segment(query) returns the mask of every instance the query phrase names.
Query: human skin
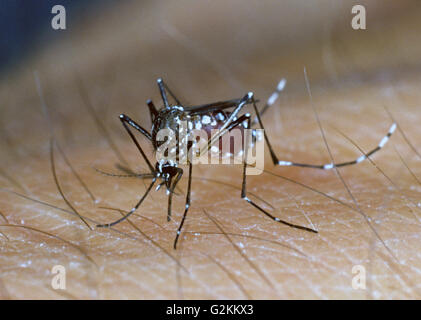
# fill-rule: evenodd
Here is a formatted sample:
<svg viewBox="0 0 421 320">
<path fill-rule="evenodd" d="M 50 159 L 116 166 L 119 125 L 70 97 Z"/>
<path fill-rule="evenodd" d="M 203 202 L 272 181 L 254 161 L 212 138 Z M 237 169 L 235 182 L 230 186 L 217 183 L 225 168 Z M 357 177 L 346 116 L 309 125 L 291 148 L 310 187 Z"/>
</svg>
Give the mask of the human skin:
<svg viewBox="0 0 421 320">
<path fill-rule="evenodd" d="M 110 13 L 84 26 L 83 33 L 74 32 L 60 43 L 48 47 L 2 80 L 0 202 L 0 298 L 5 299 L 109 299 L 113 298 L 152 299 L 269 299 L 288 298 L 403 299 L 420 297 L 420 192 L 419 121 L 419 45 L 414 40 L 420 12 L 408 10 L 385 26 L 382 22 L 387 10 L 361 34 L 349 28 L 350 7 L 345 4 L 330 15 L 333 26 L 324 29 L 317 15 L 308 26 L 288 25 L 302 40 L 273 42 L 276 36 L 258 37 L 272 24 L 274 35 L 276 23 L 269 19 L 264 27 L 260 25 L 266 9 L 256 8 L 258 17 L 248 23 L 251 38 L 229 45 L 229 38 L 242 30 L 233 19 L 231 32 L 218 38 L 206 28 L 212 21 L 200 5 L 185 12 L 173 6 L 148 4 L 135 20 L 132 6 L 121 9 L 119 18 Z M 318 229 L 317 234 L 291 228 L 272 221 L 241 199 L 241 166 L 197 166 L 193 167 L 192 204 L 176 251 L 173 242 L 184 207 L 187 173 L 180 183 L 174 202 L 172 222 L 166 222 L 167 198 L 164 191 L 153 192 L 130 219 L 110 229 L 97 229 L 96 224 L 112 222 L 121 214 L 104 206 L 128 211 L 144 193 L 149 180 L 111 177 L 97 172 L 95 168 L 109 173 L 124 174 L 115 164 L 128 165 L 134 172 L 145 172 L 146 166 L 118 120 L 119 113 L 125 113 L 150 129 L 150 121 L 144 101 L 149 98 L 161 106 L 155 79 L 161 75 L 181 100 L 190 105 L 240 97 L 251 90 L 263 102 L 283 76 L 288 82 L 284 92 L 262 119 L 279 159 L 319 164 L 332 162 L 327 146 L 336 162 L 355 159 L 363 154 L 346 136 L 366 152 L 377 145 L 393 122 L 387 109 L 400 126 L 386 146 L 368 161 L 350 167 L 327 171 L 274 166 L 266 149 L 265 174 L 248 177 L 248 191 L 271 205 L 255 200 L 274 215 L 292 223 Z M 54 290 L 51 286 L 55 264 L 66 267 L 66 290 Z M 359 265 L 366 269 L 366 290 L 352 288 L 353 267 Z M 213 8 L 219 26 L 223 29 L 233 12 L 221 10 Z M 309 98 L 303 75 L 304 65 L 308 73 L 313 99 Z M 124 14 L 133 22 L 110 31 Z M 153 149 L 139 136 L 151 159 Z M 196 14 L 185 25 L 182 18 L 192 12 Z M 53 154 L 50 147 L 50 126 L 54 137 Z M 321 33 L 313 41 L 312 27 Z M 287 16 L 291 7 L 286 6 L 280 13 Z M 336 14 L 346 16 L 345 22 L 339 22 Z M 326 141 L 316 120 L 319 116 Z M 91 231 L 77 215 L 83 215 Z M 36 75 L 42 88 L 37 92 Z M 46 113 L 39 92 L 45 98 Z M 312 7 L 308 14 L 322 9 Z M 64 160 L 59 148 L 65 153 L 68 163 Z M 108 46 L 110 37 L 117 43 Z M 145 41 L 138 44 L 135 35 Z M 54 180 L 55 171 L 60 190 Z"/>
</svg>

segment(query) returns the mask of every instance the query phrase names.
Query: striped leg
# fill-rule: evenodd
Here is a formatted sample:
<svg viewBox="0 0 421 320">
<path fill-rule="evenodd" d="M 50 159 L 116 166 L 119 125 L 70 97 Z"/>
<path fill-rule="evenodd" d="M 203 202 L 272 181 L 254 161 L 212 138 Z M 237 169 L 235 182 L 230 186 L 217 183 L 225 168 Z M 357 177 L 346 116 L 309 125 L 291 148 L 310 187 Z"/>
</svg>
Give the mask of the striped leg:
<svg viewBox="0 0 421 320">
<path fill-rule="evenodd" d="M 98 224 L 97 227 L 104 228 L 108 228 L 113 226 L 125 220 L 126 219 L 135 212 L 146 198 L 151 190 L 157 179 L 157 177 L 154 177 L 151 183 L 142 197 L 138 202 L 126 215 L 119 219 L 111 223 L 105 224 Z"/>
<path fill-rule="evenodd" d="M 142 127 L 139 125 L 129 117 L 122 113 L 119 117 L 121 121 L 121 122 L 124 127 L 139 151 L 147 164 L 151 172 L 151 173 L 155 173 L 155 170 L 141 147 L 139 143 L 129 128 L 128 125 L 135 129 L 144 135 L 148 140 L 152 141 L 152 138 L 150 133 Z"/>
<path fill-rule="evenodd" d="M 286 79 L 282 78 L 279 82 L 276 89 L 275 90 L 269 97 L 265 105 L 260 112 L 260 116 L 261 116 L 275 103 L 278 98 L 280 93 L 285 87 L 286 83 Z M 254 125 L 258 123 L 258 120 L 257 115 L 256 117 L 253 121 L 252 125 Z"/>
<path fill-rule="evenodd" d="M 335 164 L 331 163 L 322 165 L 318 165 L 298 163 L 289 161 L 284 161 L 282 160 L 275 163 L 280 166 L 294 166 L 312 168 L 327 170 L 333 169 L 335 167 L 340 167 L 352 165 L 362 162 L 375 153 L 385 146 L 391 136 L 396 129 L 397 126 L 396 123 L 393 123 L 388 132 L 383 138 L 380 142 L 377 147 L 376 147 L 370 151 L 365 155 L 363 155 L 358 158 L 354 160 Z"/>
<path fill-rule="evenodd" d="M 292 161 L 279 160 L 274 152 L 272 147 L 265 132 L 264 137 L 268 146 L 274 164 L 281 166 L 293 166 L 329 170 L 335 167 L 340 167 L 352 165 L 357 164 L 365 160 L 372 155 L 381 149 L 386 144 L 393 133 L 396 129 L 396 123 L 393 123 L 388 132 L 383 138 L 380 142 L 377 147 L 373 149 L 365 155 L 363 155 L 358 158 L 354 160 L 335 164 L 331 163 L 320 165 L 308 164 L 292 162 Z M 264 128 L 261 117 L 275 102 L 279 96 L 279 94 L 284 88 L 286 84 L 286 79 L 281 79 L 277 86 L 276 90 L 271 94 L 262 110 L 259 112 L 256 105 L 254 101 L 253 102 L 254 109 L 256 113 L 256 116 L 253 122 L 253 126 L 258 123 L 263 130 Z"/>
<path fill-rule="evenodd" d="M 294 228 L 314 233 L 318 233 L 318 231 L 313 229 L 291 223 L 274 216 L 255 203 L 254 201 L 247 197 L 247 177 L 246 173 L 247 163 L 248 148 L 250 144 L 248 140 L 248 135 L 246 135 L 245 147 L 244 156 L 243 171 L 242 175 L 243 179 L 242 183 L 241 198 L 245 200 L 255 208 L 268 217 L 274 221 L 288 226 Z M 249 115 L 244 115 L 247 119 L 248 123 L 248 127 L 250 127 L 251 120 Z"/>
<path fill-rule="evenodd" d="M 182 219 L 179 225 L 173 245 L 174 249 L 176 249 L 178 240 L 188 212 L 191 202 L 191 192 L 192 172 L 192 167 L 193 167 L 192 163 L 189 163 L 189 170 L 188 183 L 186 197 L 185 205 L 185 209 L 183 214 Z"/>
</svg>

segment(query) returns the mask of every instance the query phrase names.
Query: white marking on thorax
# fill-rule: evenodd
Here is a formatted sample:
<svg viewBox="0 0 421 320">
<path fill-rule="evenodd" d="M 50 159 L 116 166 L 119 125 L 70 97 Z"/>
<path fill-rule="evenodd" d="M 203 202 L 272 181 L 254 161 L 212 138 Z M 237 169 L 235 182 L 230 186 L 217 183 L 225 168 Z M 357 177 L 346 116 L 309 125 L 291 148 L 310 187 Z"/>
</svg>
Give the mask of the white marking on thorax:
<svg viewBox="0 0 421 320">
<path fill-rule="evenodd" d="M 210 124 L 211 120 L 211 119 L 208 115 L 204 115 L 202 118 L 202 124 Z"/>
</svg>

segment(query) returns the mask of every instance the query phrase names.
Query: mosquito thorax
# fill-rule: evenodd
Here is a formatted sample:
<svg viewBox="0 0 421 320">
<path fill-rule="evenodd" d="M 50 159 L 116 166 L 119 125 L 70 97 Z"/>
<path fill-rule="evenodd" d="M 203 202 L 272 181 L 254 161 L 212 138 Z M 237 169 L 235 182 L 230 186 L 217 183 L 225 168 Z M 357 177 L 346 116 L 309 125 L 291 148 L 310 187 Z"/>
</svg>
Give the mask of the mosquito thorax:
<svg viewBox="0 0 421 320">
<path fill-rule="evenodd" d="M 164 141 L 158 141 L 157 138 L 158 132 L 163 129 L 167 129 L 171 130 L 175 133 L 179 131 L 181 125 L 182 125 L 183 121 L 187 121 L 187 117 L 182 106 L 171 106 L 169 107 L 165 107 L 159 110 L 157 115 L 153 122 L 151 133 L 152 133 L 152 142 L 156 150 Z"/>
</svg>

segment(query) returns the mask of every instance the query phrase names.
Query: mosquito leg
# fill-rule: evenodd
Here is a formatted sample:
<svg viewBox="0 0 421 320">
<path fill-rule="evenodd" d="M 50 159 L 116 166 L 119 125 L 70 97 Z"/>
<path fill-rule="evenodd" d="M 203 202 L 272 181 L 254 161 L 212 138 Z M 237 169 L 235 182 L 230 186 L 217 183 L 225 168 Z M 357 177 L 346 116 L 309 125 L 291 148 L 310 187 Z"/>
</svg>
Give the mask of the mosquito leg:
<svg viewBox="0 0 421 320">
<path fill-rule="evenodd" d="M 158 85 L 160 86 L 160 90 L 161 90 L 161 86 L 167 91 L 176 102 L 178 106 L 182 106 L 181 102 L 179 100 L 173 93 L 169 88 L 166 83 L 161 79 L 163 78 L 159 78 L 158 81 Z"/>
<path fill-rule="evenodd" d="M 176 177 L 169 191 L 168 200 L 168 208 L 167 221 L 170 221 L 171 219 L 172 202 L 172 198 L 174 191 L 174 190 L 176 187 L 183 174 L 183 170 L 181 168 L 177 168 L 178 170 L 177 176 Z"/>
<path fill-rule="evenodd" d="M 122 114 L 119 116 L 124 126 L 126 122 L 128 124 L 139 132 L 143 135 L 149 140 L 151 141 L 152 139 L 151 135 L 147 130 L 142 127 L 129 117 L 127 115 L 123 114 Z"/>
<path fill-rule="evenodd" d="M 166 92 L 162 78 L 158 78 L 157 81 L 157 82 L 160 92 L 162 99 L 166 108 L 170 107 L 169 106 L 168 100 Z"/>
<path fill-rule="evenodd" d="M 250 101 L 253 96 L 253 92 L 250 92 L 244 96 L 240 101 L 234 110 L 224 124 L 219 130 L 219 132 L 209 139 L 207 146 L 202 150 L 201 149 L 201 154 L 207 148 L 208 150 L 213 146 L 216 141 L 230 130 L 233 129 L 233 123 L 237 122 L 235 121 L 236 118 L 238 114 L 246 104 Z"/>
<path fill-rule="evenodd" d="M 180 236 L 183 225 L 185 221 L 188 210 L 190 206 L 190 204 L 191 198 L 190 200 L 191 192 L 192 170 L 192 163 L 190 163 L 189 166 L 189 172 L 188 183 L 186 199 L 185 206 L 185 210 L 176 235 L 174 242 L 174 249 L 176 249 L 177 244 L 179 236 Z"/>
<path fill-rule="evenodd" d="M 229 132 L 238 126 L 243 126 L 246 130 L 248 127 L 248 122 L 245 121 L 250 118 L 250 114 L 247 113 L 247 114 L 241 116 L 237 119 L 232 122 L 231 123 L 224 131 L 223 134 L 222 134 L 218 137 L 221 138 L 223 137 L 225 133 Z M 215 144 L 219 142 L 212 138 L 208 140 L 208 148 L 210 148 Z"/>
<path fill-rule="evenodd" d="M 318 233 L 317 231 L 310 228 L 305 227 L 293 224 L 276 217 L 275 217 L 259 206 L 257 204 L 247 197 L 246 179 L 247 175 L 246 174 L 247 162 L 248 148 L 249 144 L 248 139 L 248 135 L 246 135 L 244 163 L 243 166 L 243 174 L 242 172 L 243 178 L 242 185 L 241 198 L 245 200 L 254 207 L 267 216 L 276 222 L 278 222 L 291 227 L 311 232 Z M 251 122 L 249 116 L 248 121 L 248 127 L 250 127 Z"/>
<path fill-rule="evenodd" d="M 149 193 L 155 183 L 157 179 L 155 176 L 154 178 L 146 191 L 142 197 L 139 201 L 126 215 L 119 219 L 111 223 L 107 224 L 102 224 L 96 226 L 98 227 L 111 227 L 121 222 L 126 219 L 137 210 Z"/>
<path fill-rule="evenodd" d="M 269 97 L 264 106 L 260 111 L 260 116 L 264 116 L 262 115 L 275 103 L 279 96 L 280 92 L 282 92 L 285 87 L 286 83 L 286 79 L 282 78 L 279 82 L 276 89 L 275 90 Z M 258 124 L 258 118 L 256 117 L 253 122 L 252 125 L 253 127 L 257 122 Z"/>
<path fill-rule="evenodd" d="M 332 169 L 336 167 L 341 167 L 358 164 L 358 163 L 362 162 L 378 151 L 383 148 L 390 138 L 396 128 L 396 124 L 393 123 L 388 132 L 382 139 L 378 145 L 378 146 L 373 149 L 366 154 L 361 156 L 354 160 L 340 163 L 330 163 L 321 165 L 307 164 L 299 163 L 288 161 L 279 161 L 276 165 L 283 166 L 291 166 L 311 168 L 319 169 L 328 170 Z"/>
<path fill-rule="evenodd" d="M 154 123 L 154 121 L 158 114 L 158 112 L 153 102 L 150 99 L 146 101 L 146 102 L 148 106 L 151 120 L 152 123 Z"/>
<path fill-rule="evenodd" d="M 120 118 L 121 122 L 138 149 L 148 166 L 151 171 L 151 172 L 155 173 L 155 171 L 153 167 L 137 140 L 127 125 L 128 124 L 144 135 L 147 139 L 152 140 L 151 136 L 148 131 L 147 131 L 130 118 L 127 116 L 121 113 Z"/>
<path fill-rule="evenodd" d="M 396 129 L 396 123 L 393 123 L 388 132 L 383 138 L 380 142 L 377 147 L 373 149 L 365 155 L 363 155 L 358 158 L 354 160 L 340 163 L 332 163 L 320 165 L 308 164 L 298 163 L 289 161 L 279 160 L 274 151 L 270 143 L 265 129 L 264 132 L 264 138 L 268 146 L 274 165 L 285 166 L 293 166 L 311 168 L 327 170 L 333 169 L 335 167 L 340 167 L 352 165 L 357 164 L 365 160 L 372 155 L 381 149 L 386 144 L 393 133 Z M 253 97 L 252 96 L 253 103 L 253 107 L 255 111 L 257 120 L 261 128 L 264 129 L 264 127 L 260 115 Z"/>
<path fill-rule="evenodd" d="M 253 94 L 254 93 L 250 92 L 244 96 L 240 101 L 238 105 L 233 111 L 230 115 L 228 119 L 226 120 L 225 124 L 221 127 L 220 131 L 222 131 L 231 124 L 232 121 L 234 121 L 234 119 L 243 108 L 253 97 Z"/>
<path fill-rule="evenodd" d="M 253 103 L 253 107 L 255 111 L 257 119 L 261 128 L 262 130 L 263 128 L 264 138 L 268 146 L 272 159 L 272 160 L 275 165 L 279 163 L 279 161 L 270 143 L 265 130 L 264 129 L 263 123 L 261 119 L 260 114 L 257 108 L 254 98 L 254 96 L 251 97 Z"/>
</svg>

